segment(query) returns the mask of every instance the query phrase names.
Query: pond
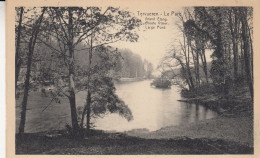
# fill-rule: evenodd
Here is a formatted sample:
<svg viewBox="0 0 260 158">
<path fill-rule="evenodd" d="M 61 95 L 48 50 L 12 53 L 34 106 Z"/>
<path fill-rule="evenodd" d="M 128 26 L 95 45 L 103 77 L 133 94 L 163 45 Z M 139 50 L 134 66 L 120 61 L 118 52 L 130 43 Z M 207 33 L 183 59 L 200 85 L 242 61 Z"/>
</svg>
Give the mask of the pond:
<svg viewBox="0 0 260 158">
<path fill-rule="evenodd" d="M 173 86 L 169 89 L 160 89 L 149 86 L 152 80 L 143 80 L 145 81 L 128 82 L 118 83 L 115 85 L 117 90 L 116 91 L 117 95 L 128 105 L 132 112 L 134 118 L 135 119 L 129 122 L 117 114 L 109 114 L 102 118 L 92 119 L 94 121 L 95 129 L 100 129 L 110 131 L 116 131 L 121 132 L 136 129 L 147 129 L 150 131 L 154 131 L 163 127 L 180 125 L 212 118 L 217 116 L 217 113 L 203 106 L 181 102 L 177 101 L 177 100 L 181 99 L 179 87 Z M 64 98 L 61 100 L 61 104 L 53 103 L 46 109 L 44 108 L 51 102 L 51 98 L 41 96 L 40 93 L 30 93 L 27 112 L 25 132 L 30 132 L 30 133 L 50 130 L 63 129 L 66 124 L 70 124 L 71 121 L 70 116 L 70 110 L 68 102 L 68 99 Z M 84 105 L 85 102 L 86 92 L 77 93 L 77 105 Z M 16 132 L 19 126 L 20 116 L 20 108 L 16 107 Z M 20 105 L 22 96 L 17 101 L 17 105 Z"/>
<path fill-rule="evenodd" d="M 127 82 L 116 84 L 117 94 L 130 108 L 135 119 L 129 122 L 125 119 L 116 114 L 111 114 L 95 121 L 95 128 L 105 130 L 121 131 L 126 131 L 134 129 L 142 129 L 144 128 L 150 131 L 154 131 L 167 126 L 173 126 L 190 123 L 212 118 L 217 116 L 217 113 L 203 106 L 181 102 L 177 101 L 181 99 L 179 87 L 173 86 L 169 89 L 161 89 L 149 86 L 152 80 L 144 80 L 146 81 Z"/>
</svg>

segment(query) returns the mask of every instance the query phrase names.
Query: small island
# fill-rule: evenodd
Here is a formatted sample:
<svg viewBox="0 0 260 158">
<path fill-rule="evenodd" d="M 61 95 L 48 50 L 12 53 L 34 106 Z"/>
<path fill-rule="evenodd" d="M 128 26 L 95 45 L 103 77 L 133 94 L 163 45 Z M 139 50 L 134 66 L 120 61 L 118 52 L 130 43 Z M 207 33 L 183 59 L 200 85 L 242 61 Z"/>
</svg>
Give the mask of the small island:
<svg viewBox="0 0 260 158">
<path fill-rule="evenodd" d="M 151 86 L 155 86 L 157 88 L 170 88 L 171 86 L 171 81 L 167 79 L 162 78 L 158 78 L 154 80 L 151 84 Z"/>
</svg>

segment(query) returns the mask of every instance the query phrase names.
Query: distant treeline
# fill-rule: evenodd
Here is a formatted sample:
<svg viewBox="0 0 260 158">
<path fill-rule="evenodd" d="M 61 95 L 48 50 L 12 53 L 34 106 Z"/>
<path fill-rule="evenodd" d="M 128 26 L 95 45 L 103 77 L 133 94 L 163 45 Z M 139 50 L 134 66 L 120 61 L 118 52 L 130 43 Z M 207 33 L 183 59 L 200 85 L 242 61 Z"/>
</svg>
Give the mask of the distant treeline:
<svg viewBox="0 0 260 158">
<path fill-rule="evenodd" d="M 114 64 L 113 68 L 110 69 L 110 77 L 117 78 L 115 79 L 124 78 L 152 78 L 153 66 L 149 61 L 145 59 L 143 60 L 140 55 L 134 53 L 129 49 L 118 49 L 110 47 L 109 50 L 113 50 L 114 54 L 117 54 L 117 56 L 112 58 L 109 58 L 110 62 L 114 60 Z M 84 51 L 75 54 L 75 57 L 79 66 L 87 68 L 88 64 L 88 52 Z M 95 52 L 93 53 L 92 66 L 93 66 L 99 62 L 99 57 L 100 52 Z"/>
<path fill-rule="evenodd" d="M 131 50 L 127 49 L 122 49 L 124 50 L 119 50 L 121 55 L 121 59 L 120 60 L 117 64 L 117 68 L 115 73 L 118 77 L 127 78 L 152 78 L 153 64 L 146 60 L 147 59 L 142 60 L 141 56 L 132 52 Z"/>
<path fill-rule="evenodd" d="M 108 51 L 109 51 L 113 50 L 114 54 L 118 55 L 108 58 L 112 63 L 113 60 L 114 64 L 110 71 L 109 70 L 110 77 L 118 79 L 121 78 L 153 78 L 152 74 L 153 70 L 153 64 L 149 62 L 149 61 L 145 59 L 143 60 L 140 55 L 134 53 L 129 49 L 118 49 L 110 47 Z M 88 56 L 88 52 L 84 51 L 80 51 L 74 54 L 77 62 L 76 62 L 78 66 L 87 69 L 89 64 Z M 94 52 L 93 54 L 92 61 L 92 65 L 93 67 L 98 64 L 99 64 L 100 60 L 99 60 L 101 52 Z"/>
</svg>

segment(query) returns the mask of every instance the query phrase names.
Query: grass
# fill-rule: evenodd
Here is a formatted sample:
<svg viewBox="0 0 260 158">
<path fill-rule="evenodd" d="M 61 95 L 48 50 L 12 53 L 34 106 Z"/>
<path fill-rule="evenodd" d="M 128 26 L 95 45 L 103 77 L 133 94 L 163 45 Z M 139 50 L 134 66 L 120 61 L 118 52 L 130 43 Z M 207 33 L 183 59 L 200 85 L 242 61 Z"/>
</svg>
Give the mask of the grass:
<svg viewBox="0 0 260 158">
<path fill-rule="evenodd" d="M 78 155 L 130 155 L 171 154 L 253 154 L 253 148 L 252 148 L 233 142 L 221 140 L 203 139 L 191 139 L 184 137 L 172 139 L 146 139 L 135 137 L 128 136 L 124 134 L 120 133 L 106 133 L 102 131 L 93 131 L 91 135 L 88 136 L 81 139 L 73 139 L 67 134 L 63 131 L 52 131 L 54 132 L 34 133 L 29 133 L 22 136 L 16 136 L 16 154 L 48 154 L 71 155 L 69 154 Z"/>
</svg>

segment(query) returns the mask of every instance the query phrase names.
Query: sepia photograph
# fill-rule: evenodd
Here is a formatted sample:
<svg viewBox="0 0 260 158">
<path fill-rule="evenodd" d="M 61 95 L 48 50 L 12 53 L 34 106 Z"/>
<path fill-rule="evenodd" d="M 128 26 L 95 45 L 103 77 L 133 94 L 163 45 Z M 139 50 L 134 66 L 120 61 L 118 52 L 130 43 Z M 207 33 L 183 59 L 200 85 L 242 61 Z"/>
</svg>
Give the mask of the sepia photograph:
<svg viewBox="0 0 260 158">
<path fill-rule="evenodd" d="M 12 79 L 10 83 L 15 89 L 12 93 L 13 104 L 7 105 L 7 109 L 12 107 L 13 117 L 9 122 L 14 125 L 12 133 L 14 150 L 14 155 L 210 155 L 235 155 L 239 154 L 254 155 L 255 143 L 254 128 L 254 84 L 254 45 L 255 21 L 254 6 L 188 5 L 175 5 L 172 1 L 169 6 L 159 7 L 149 7 L 149 5 L 132 6 L 112 4 L 108 5 L 64 5 L 48 6 L 18 5 L 9 10 L 12 14 L 13 34 L 7 35 L 14 41 L 5 41 L 14 47 L 9 58 L 13 64 Z"/>
</svg>

